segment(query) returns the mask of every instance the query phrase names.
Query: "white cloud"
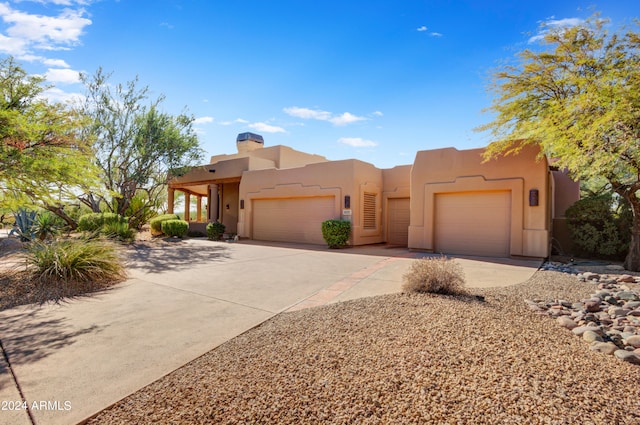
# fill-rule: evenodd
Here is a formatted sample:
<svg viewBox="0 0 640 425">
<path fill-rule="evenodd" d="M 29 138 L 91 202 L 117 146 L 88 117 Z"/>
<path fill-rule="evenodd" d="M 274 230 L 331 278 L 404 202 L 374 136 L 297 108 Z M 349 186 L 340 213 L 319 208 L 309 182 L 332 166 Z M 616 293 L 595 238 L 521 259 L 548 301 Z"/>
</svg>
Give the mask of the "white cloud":
<svg viewBox="0 0 640 425">
<path fill-rule="evenodd" d="M 372 114 L 376 116 L 382 116 L 384 115 L 383 112 L 379 111 L 374 111 Z"/>
<path fill-rule="evenodd" d="M 362 117 L 346 112 L 341 115 L 334 115 L 330 112 L 321 110 L 316 110 L 307 108 L 293 107 L 289 107 L 282 110 L 290 116 L 306 119 L 313 119 L 321 121 L 327 121 L 339 126 L 344 125 L 368 119 L 366 117 Z"/>
<path fill-rule="evenodd" d="M 79 76 L 80 72 L 70 69 L 48 69 L 44 77 L 50 82 L 56 83 L 71 84 L 77 83 L 80 81 Z"/>
<path fill-rule="evenodd" d="M 547 20 L 541 23 L 540 31 L 536 35 L 529 38 L 528 43 L 534 43 L 538 41 L 543 39 L 550 31 L 556 30 L 560 30 L 583 24 L 585 21 L 580 18 L 573 18 L 555 19 L 552 17 Z"/>
<path fill-rule="evenodd" d="M 368 118 L 356 116 L 348 112 L 346 112 L 339 116 L 332 117 L 332 118 L 328 120 L 335 125 L 341 126 L 342 125 L 346 125 L 355 122 L 365 120 Z"/>
<path fill-rule="evenodd" d="M 214 121 L 214 118 L 209 116 L 202 116 L 204 117 L 199 117 L 194 120 L 193 123 L 197 125 L 199 124 L 203 124 L 210 123 Z"/>
<path fill-rule="evenodd" d="M 286 133 L 285 129 L 281 127 L 275 126 L 266 123 L 260 122 L 256 122 L 258 123 L 253 123 L 248 125 L 249 128 L 262 132 L 269 133 Z"/>
<path fill-rule="evenodd" d="M 54 59 L 28 54 L 26 55 L 21 55 L 16 58 L 22 61 L 35 62 L 40 62 L 45 65 L 60 68 L 68 68 L 71 66 L 67 62 L 61 59 Z"/>
<path fill-rule="evenodd" d="M 58 88 L 53 87 L 41 92 L 40 96 L 52 102 L 71 103 L 78 103 L 82 101 L 85 97 L 80 93 L 72 93 L 66 92 Z"/>
<path fill-rule="evenodd" d="M 306 108 L 294 107 L 289 107 L 282 110 L 289 115 L 292 116 L 305 119 L 313 119 L 327 121 L 331 119 L 331 113 L 326 111 L 318 110 L 314 110 Z"/>
<path fill-rule="evenodd" d="M 417 30 L 419 32 L 423 32 L 428 30 L 428 28 L 427 27 L 423 25 L 423 26 L 418 27 Z"/>
<path fill-rule="evenodd" d="M 442 37 L 443 35 L 443 34 L 436 32 L 431 32 L 429 35 L 433 37 Z"/>
<path fill-rule="evenodd" d="M 13 9 L 6 3 L 0 3 L 0 17 L 8 26 L 5 34 L 0 34 L 0 52 L 16 55 L 27 55 L 34 49 L 38 50 L 62 50 L 78 44 L 84 28 L 93 22 L 86 17 L 85 9 L 75 9 L 65 8 L 55 16 L 48 16 L 28 13 Z M 71 6 L 75 4 L 85 4 L 85 2 L 78 2 L 58 0 L 50 2 L 57 5 Z"/>
<path fill-rule="evenodd" d="M 351 138 L 345 137 L 339 139 L 338 142 L 346 145 L 359 148 L 364 147 L 374 147 L 378 145 L 377 143 L 373 141 L 360 138 Z"/>
<path fill-rule="evenodd" d="M 236 119 L 232 121 L 222 121 L 218 123 L 221 125 L 222 125 L 226 126 L 238 123 L 241 124 L 245 124 L 249 123 L 249 121 L 239 118 Z"/>
</svg>

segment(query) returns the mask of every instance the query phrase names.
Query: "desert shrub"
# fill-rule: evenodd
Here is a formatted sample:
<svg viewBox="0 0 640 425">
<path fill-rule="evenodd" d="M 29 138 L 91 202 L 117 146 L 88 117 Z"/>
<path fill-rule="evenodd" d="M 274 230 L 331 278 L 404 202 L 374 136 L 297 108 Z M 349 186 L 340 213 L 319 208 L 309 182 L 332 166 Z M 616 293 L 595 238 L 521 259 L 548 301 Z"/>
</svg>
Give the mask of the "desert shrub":
<svg viewBox="0 0 640 425">
<path fill-rule="evenodd" d="M 168 236 L 172 237 L 174 236 L 179 237 L 183 237 L 187 232 L 189 228 L 189 222 L 182 220 L 166 220 L 161 222 L 161 231 Z"/>
<path fill-rule="evenodd" d="M 212 222 L 207 224 L 206 229 L 208 239 L 212 240 L 216 240 L 216 241 L 221 239 L 225 231 L 226 227 L 225 225 L 219 222 Z"/>
<path fill-rule="evenodd" d="M 104 224 L 100 230 L 100 233 L 108 237 L 108 238 L 117 239 L 123 242 L 130 242 L 135 238 L 136 230 L 132 228 L 130 228 L 128 222 L 118 222 L 115 221 Z"/>
<path fill-rule="evenodd" d="M 178 215 L 174 214 L 163 214 L 155 217 L 151 219 L 149 223 L 153 234 L 163 234 L 162 227 L 162 222 L 169 220 L 179 220 Z"/>
<path fill-rule="evenodd" d="M 108 225 L 126 223 L 128 224 L 128 219 L 118 214 L 105 212 L 106 213 L 90 213 L 80 216 L 78 223 L 78 231 L 96 232 L 100 232 L 104 226 Z"/>
<path fill-rule="evenodd" d="M 565 213 L 572 240 L 577 250 L 576 254 L 587 257 L 617 259 L 624 258 L 628 250 L 631 233 L 631 215 L 629 206 L 624 200 L 614 198 L 611 193 L 587 197 L 575 202 Z"/>
<path fill-rule="evenodd" d="M 403 275 L 403 292 L 429 293 L 453 295 L 466 293 L 464 273 L 461 266 L 453 260 L 443 256 L 441 257 L 429 257 L 416 260 L 412 263 L 408 272 Z"/>
<path fill-rule="evenodd" d="M 27 250 L 27 261 L 33 268 L 34 276 L 43 283 L 60 283 L 89 282 L 98 280 L 107 281 L 115 281 L 125 278 L 125 271 L 118 253 L 118 248 L 114 243 L 108 240 L 95 238 L 91 239 L 81 238 L 79 239 L 66 239 L 49 242 L 35 241 L 30 243 Z"/>
<path fill-rule="evenodd" d="M 36 221 L 37 212 L 32 210 L 28 210 L 24 208 L 20 208 L 17 212 L 14 212 L 15 221 L 15 225 L 14 229 L 9 235 L 14 234 L 19 237 L 21 241 L 25 242 L 34 239 L 35 235 L 34 230 L 34 225 Z"/>
<path fill-rule="evenodd" d="M 43 211 L 38 213 L 34 220 L 32 229 L 34 236 L 35 236 L 42 240 L 56 236 L 64 228 L 65 224 L 63 220 L 54 214 L 48 211 Z"/>
<path fill-rule="evenodd" d="M 344 220 L 327 220 L 322 223 L 322 235 L 329 248 L 336 248 L 347 245 L 351 234 L 351 222 Z"/>
</svg>

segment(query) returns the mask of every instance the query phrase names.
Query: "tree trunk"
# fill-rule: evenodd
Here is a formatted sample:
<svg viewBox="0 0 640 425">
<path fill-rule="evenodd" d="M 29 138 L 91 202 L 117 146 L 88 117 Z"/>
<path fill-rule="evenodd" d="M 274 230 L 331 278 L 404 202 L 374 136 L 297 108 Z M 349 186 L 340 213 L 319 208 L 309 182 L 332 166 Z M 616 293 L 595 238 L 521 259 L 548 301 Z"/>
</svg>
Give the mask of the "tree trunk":
<svg viewBox="0 0 640 425">
<path fill-rule="evenodd" d="M 640 271 L 640 201 L 635 194 L 635 192 L 626 197 L 631 207 L 633 215 L 633 222 L 631 232 L 631 239 L 628 253 L 624 263 L 624 268 L 630 271 Z"/>
<path fill-rule="evenodd" d="M 64 212 L 63 208 L 58 206 L 50 205 L 45 205 L 47 210 L 52 212 L 65 221 L 70 228 L 71 230 L 75 230 L 77 228 L 77 224 L 75 220 L 74 220 Z"/>
</svg>

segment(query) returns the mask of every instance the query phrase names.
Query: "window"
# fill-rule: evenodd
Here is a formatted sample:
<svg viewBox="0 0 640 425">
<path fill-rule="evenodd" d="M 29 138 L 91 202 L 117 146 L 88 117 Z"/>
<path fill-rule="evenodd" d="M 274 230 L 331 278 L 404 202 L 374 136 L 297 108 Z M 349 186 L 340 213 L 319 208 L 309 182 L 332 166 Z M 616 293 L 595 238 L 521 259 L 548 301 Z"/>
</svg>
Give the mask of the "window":
<svg viewBox="0 0 640 425">
<path fill-rule="evenodd" d="M 374 230 L 377 228 L 376 211 L 376 201 L 377 195 L 374 193 L 369 193 L 365 192 L 364 195 L 363 218 L 363 229 L 370 230 Z"/>
</svg>

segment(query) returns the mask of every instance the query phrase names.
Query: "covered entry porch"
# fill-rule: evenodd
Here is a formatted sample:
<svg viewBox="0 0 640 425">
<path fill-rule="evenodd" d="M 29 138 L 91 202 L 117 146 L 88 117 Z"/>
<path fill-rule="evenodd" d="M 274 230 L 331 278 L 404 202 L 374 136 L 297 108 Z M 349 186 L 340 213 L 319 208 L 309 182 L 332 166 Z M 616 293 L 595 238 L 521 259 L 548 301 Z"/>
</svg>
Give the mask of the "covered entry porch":
<svg viewBox="0 0 640 425">
<path fill-rule="evenodd" d="M 232 234 L 237 233 L 237 228 L 239 208 L 239 191 L 240 177 L 236 178 L 222 179 L 201 182 L 179 183 L 170 184 L 168 190 L 168 213 L 176 213 L 176 203 L 177 193 L 182 193 L 184 197 L 183 213 L 185 221 L 189 222 L 190 230 L 206 233 L 206 223 L 218 221 L 225 225 L 226 232 Z M 195 197 L 195 212 L 193 206 Z"/>
</svg>

